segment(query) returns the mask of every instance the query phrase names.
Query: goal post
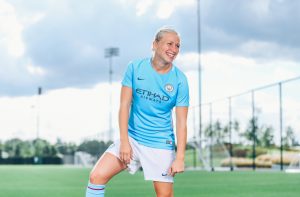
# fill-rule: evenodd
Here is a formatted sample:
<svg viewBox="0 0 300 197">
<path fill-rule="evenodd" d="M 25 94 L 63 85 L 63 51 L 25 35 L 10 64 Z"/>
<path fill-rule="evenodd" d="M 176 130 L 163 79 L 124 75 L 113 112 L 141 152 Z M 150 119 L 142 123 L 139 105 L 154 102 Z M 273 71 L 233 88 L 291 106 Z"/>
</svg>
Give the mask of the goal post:
<svg viewBox="0 0 300 197">
<path fill-rule="evenodd" d="M 188 145 L 192 146 L 196 151 L 197 158 L 197 162 L 200 165 L 196 165 L 196 169 L 200 169 L 208 171 L 221 171 L 230 170 L 230 166 L 228 167 L 223 167 L 222 165 L 222 161 L 230 159 L 230 155 L 228 150 L 225 145 L 222 141 L 218 139 L 212 140 L 205 140 L 193 139 L 188 142 Z M 195 167 L 195 166 L 190 165 L 186 165 L 187 169 L 194 169 Z"/>
</svg>

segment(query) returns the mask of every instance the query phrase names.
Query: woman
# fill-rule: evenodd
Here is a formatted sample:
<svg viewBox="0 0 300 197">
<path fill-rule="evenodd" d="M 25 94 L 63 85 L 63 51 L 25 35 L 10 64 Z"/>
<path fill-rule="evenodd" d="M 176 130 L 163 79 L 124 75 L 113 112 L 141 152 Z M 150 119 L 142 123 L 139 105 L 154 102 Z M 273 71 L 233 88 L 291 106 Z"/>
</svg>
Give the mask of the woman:
<svg viewBox="0 0 300 197">
<path fill-rule="evenodd" d="M 133 61 L 129 64 L 122 82 L 119 116 L 120 139 L 110 146 L 108 149 L 98 161 L 91 172 L 89 182 L 86 193 L 86 197 L 98 196 L 104 196 L 105 184 L 114 176 L 125 169 L 134 174 L 141 166 L 143 169 L 145 180 L 152 180 L 157 197 L 169 197 L 173 196 L 173 179 L 176 173 L 180 173 L 184 171 L 184 159 L 187 135 L 187 117 L 189 102 L 189 91 L 186 76 L 172 63 L 179 53 L 180 43 L 180 39 L 178 33 L 174 30 L 170 28 L 161 28 L 157 33 L 153 42 L 153 57 Z M 172 110 L 175 106 L 177 150 L 175 154 L 175 137 L 173 131 Z"/>
</svg>

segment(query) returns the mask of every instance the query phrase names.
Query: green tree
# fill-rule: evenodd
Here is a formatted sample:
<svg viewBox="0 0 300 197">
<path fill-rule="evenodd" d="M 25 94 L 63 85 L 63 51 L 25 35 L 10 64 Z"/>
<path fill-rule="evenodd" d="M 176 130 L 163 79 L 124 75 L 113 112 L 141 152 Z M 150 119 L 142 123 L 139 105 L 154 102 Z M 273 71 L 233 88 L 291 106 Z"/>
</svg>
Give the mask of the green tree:
<svg viewBox="0 0 300 197">
<path fill-rule="evenodd" d="M 20 149 L 19 145 L 22 141 L 21 140 L 17 138 L 12 138 L 14 139 L 7 140 L 4 144 L 4 151 L 8 153 L 9 157 L 19 157 L 20 155 Z"/>
<path fill-rule="evenodd" d="M 57 155 L 57 151 L 55 147 L 51 145 L 48 141 L 41 139 L 36 139 L 32 141 L 32 145 L 33 144 L 35 150 L 35 154 L 33 155 L 40 157 L 48 157 L 55 156 Z"/>
<path fill-rule="evenodd" d="M 224 136 L 224 130 L 220 121 L 218 119 L 216 122 L 212 123 L 212 125 L 209 124 L 204 130 L 204 133 L 206 137 L 212 137 L 216 138 L 220 139 L 218 138 L 223 138 Z"/>
<path fill-rule="evenodd" d="M 224 134 L 224 130 L 222 126 L 222 122 L 221 124 L 220 120 L 217 120 L 213 125 L 212 130 L 213 128 L 213 133 L 214 133 L 216 138 L 219 139 L 223 139 L 225 135 Z"/>
<path fill-rule="evenodd" d="M 2 157 L 3 145 L 1 140 L 0 143 L 0 159 Z"/>
<path fill-rule="evenodd" d="M 274 131 L 273 127 L 269 126 L 268 126 L 264 128 L 259 129 L 261 130 L 261 136 L 259 142 L 260 140 L 260 145 L 266 147 L 270 148 L 268 147 L 274 146 Z"/>
<path fill-rule="evenodd" d="M 105 143 L 104 141 L 92 140 L 88 140 L 90 141 L 85 141 L 81 143 L 78 147 L 78 151 L 81 151 L 86 152 L 96 157 L 98 157 L 104 153 L 104 152 L 108 147 L 111 143 L 112 142 Z"/>
<path fill-rule="evenodd" d="M 66 143 L 61 141 L 63 140 L 57 139 L 57 141 L 55 145 L 56 148 L 59 153 L 65 155 L 74 155 L 74 154 L 77 150 L 78 148 L 76 144 L 74 143 Z"/>
<path fill-rule="evenodd" d="M 289 148 L 291 147 L 299 144 L 296 139 L 295 137 L 294 130 L 292 127 L 288 126 L 285 131 L 286 134 L 283 138 L 283 144 L 284 148 Z"/>
<path fill-rule="evenodd" d="M 212 127 L 211 125 L 207 125 L 204 130 L 204 133 L 205 137 L 212 137 L 213 136 L 213 132 Z"/>
<path fill-rule="evenodd" d="M 258 136 L 259 131 L 258 126 L 258 118 L 256 117 L 252 118 L 251 118 L 248 123 L 247 127 L 244 133 L 241 134 L 241 136 L 242 136 L 248 141 L 253 142 L 254 139 L 256 144 L 260 144 L 260 142 Z"/>
</svg>

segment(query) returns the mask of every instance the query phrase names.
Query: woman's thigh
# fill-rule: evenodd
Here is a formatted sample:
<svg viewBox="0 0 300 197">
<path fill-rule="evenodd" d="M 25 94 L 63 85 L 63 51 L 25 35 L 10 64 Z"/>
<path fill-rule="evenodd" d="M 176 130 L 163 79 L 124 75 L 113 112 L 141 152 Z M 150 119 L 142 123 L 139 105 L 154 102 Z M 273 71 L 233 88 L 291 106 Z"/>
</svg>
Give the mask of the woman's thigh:
<svg viewBox="0 0 300 197">
<path fill-rule="evenodd" d="M 110 153 L 106 152 L 97 162 L 92 170 L 90 174 L 90 182 L 93 184 L 105 184 L 114 176 L 123 170 L 126 169 L 126 165 L 122 162 L 114 155 Z"/>
<path fill-rule="evenodd" d="M 173 183 L 167 182 L 165 182 L 153 181 L 154 187 L 157 197 L 171 197 L 175 196 L 173 194 Z"/>
</svg>

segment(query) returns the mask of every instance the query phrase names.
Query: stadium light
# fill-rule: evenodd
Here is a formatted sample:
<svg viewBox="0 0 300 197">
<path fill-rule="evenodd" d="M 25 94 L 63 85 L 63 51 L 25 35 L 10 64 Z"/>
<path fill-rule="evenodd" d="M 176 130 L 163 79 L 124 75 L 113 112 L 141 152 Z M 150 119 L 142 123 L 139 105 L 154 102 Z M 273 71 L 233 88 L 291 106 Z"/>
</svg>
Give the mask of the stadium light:
<svg viewBox="0 0 300 197">
<path fill-rule="evenodd" d="M 112 84 L 112 73 L 113 75 L 112 66 L 112 58 L 115 56 L 119 56 L 119 48 L 114 47 L 110 47 L 105 49 L 105 58 L 108 58 L 109 60 L 109 81 L 110 87 Z M 113 141 L 113 137 L 112 120 L 112 88 L 110 88 L 109 97 L 109 108 L 110 106 L 109 113 L 109 129 L 108 134 L 109 140 Z"/>
<path fill-rule="evenodd" d="M 37 103 L 36 120 L 36 139 L 39 139 L 40 131 L 39 132 L 40 128 L 40 111 L 39 113 L 40 109 L 40 97 L 42 94 L 42 87 L 38 87 Z"/>
</svg>

